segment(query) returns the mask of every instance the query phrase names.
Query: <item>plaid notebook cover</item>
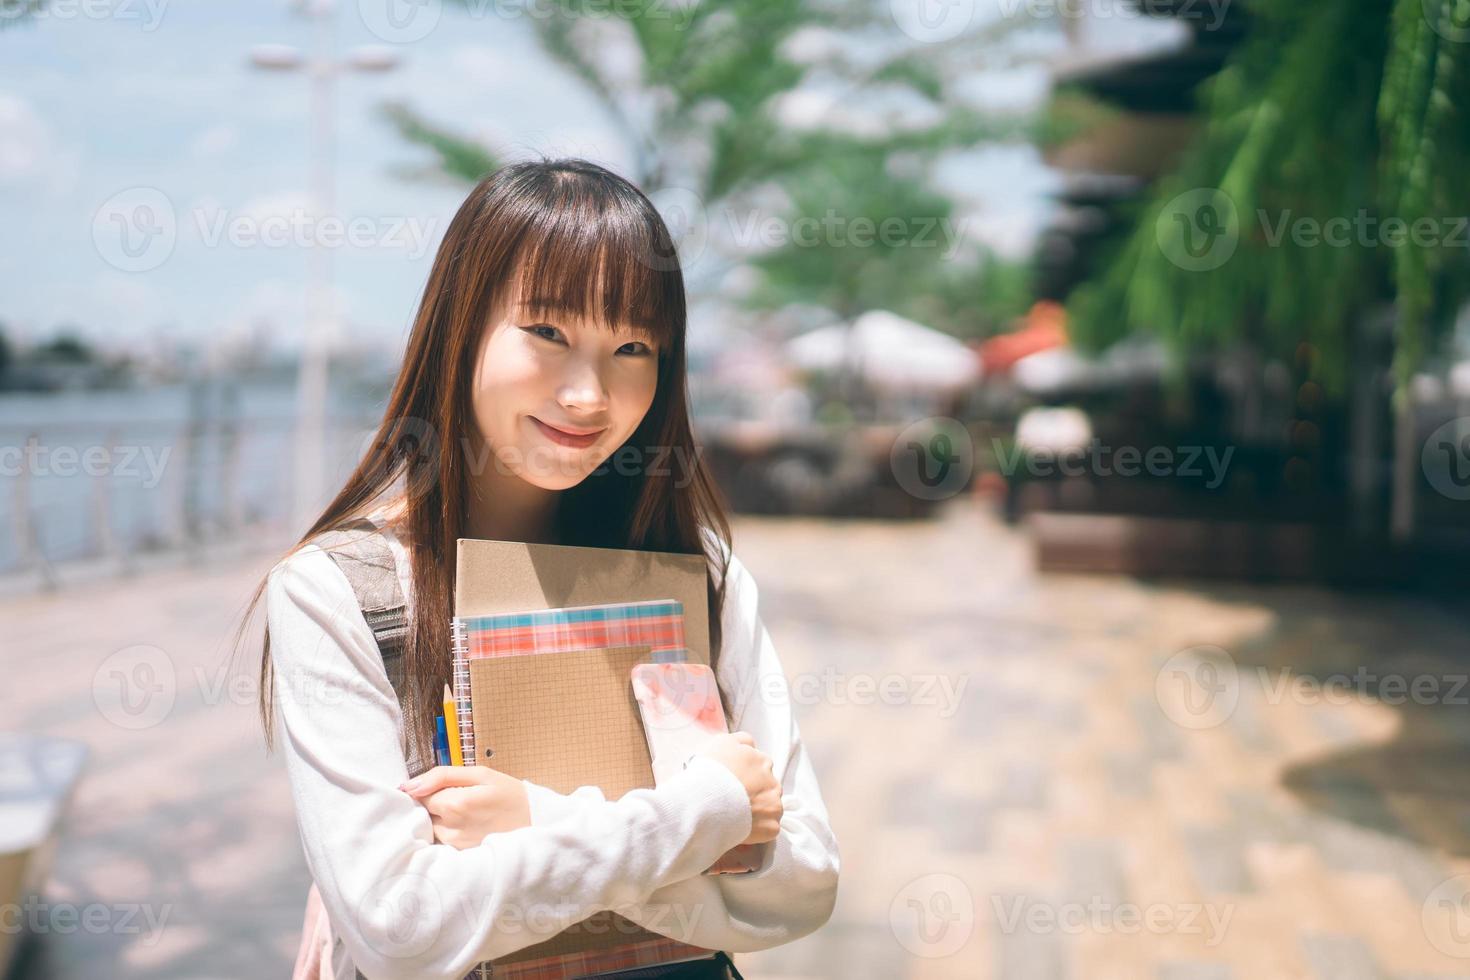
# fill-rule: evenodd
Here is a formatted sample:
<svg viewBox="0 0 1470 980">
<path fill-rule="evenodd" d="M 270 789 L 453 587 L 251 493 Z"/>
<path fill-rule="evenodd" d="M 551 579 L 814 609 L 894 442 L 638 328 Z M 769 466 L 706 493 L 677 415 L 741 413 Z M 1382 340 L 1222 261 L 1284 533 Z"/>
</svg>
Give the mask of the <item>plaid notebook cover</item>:
<svg viewBox="0 0 1470 980">
<path fill-rule="evenodd" d="M 618 646 L 650 645 L 652 662 L 683 662 L 688 659 L 684 641 L 682 602 L 674 600 L 651 600 L 455 618 L 452 622 L 454 638 L 453 686 L 465 765 L 477 764 L 471 707 L 468 661 L 478 658 L 587 650 Z M 500 965 L 482 964 L 467 976 L 467 980 L 569 980 L 616 971 L 710 957 L 712 951 L 665 937 L 630 942 L 620 946 Z"/>
</svg>

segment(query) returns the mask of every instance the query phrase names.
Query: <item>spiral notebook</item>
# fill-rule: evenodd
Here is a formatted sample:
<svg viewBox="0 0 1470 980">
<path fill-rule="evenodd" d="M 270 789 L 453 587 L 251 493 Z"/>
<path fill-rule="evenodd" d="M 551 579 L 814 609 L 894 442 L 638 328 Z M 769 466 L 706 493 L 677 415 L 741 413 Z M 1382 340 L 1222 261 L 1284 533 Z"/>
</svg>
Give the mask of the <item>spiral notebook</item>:
<svg viewBox="0 0 1470 980">
<path fill-rule="evenodd" d="M 654 786 L 652 767 L 629 677 L 634 663 L 709 661 L 704 558 L 695 556 L 462 539 L 460 544 L 455 617 L 454 691 L 465 764 L 485 764 L 567 794 L 581 785 L 596 785 L 610 801 L 632 788 Z M 620 970 L 710 957 L 715 952 L 654 933 L 613 912 L 601 911 L 544 941 L 480 966 L 470 977 L 522 980 L 569 980 Z"/>
</svg>

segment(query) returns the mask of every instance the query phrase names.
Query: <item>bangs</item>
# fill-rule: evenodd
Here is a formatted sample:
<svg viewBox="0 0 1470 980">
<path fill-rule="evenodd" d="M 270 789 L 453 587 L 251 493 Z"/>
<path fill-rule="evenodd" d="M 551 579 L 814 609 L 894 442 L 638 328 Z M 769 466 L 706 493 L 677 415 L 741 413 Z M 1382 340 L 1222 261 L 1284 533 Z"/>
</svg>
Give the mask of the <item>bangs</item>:
<svg viewBox="0 0 1470 980">
<path fill-rule="evenodd" d="M 568 318 L 586 320 L 606 330 L 646 332 L 661 349 L 671 349 L 683 331 L 685 311 L 682 276 L 673 245 L 661 221 L 650 221 L 644 213 L 621 202 L 604 202 L 602 208 L 574 189 L 569 197 L 531 214 L 512 255 L 506 285 L 521 314 L 536 318 Z"/>
</svg>

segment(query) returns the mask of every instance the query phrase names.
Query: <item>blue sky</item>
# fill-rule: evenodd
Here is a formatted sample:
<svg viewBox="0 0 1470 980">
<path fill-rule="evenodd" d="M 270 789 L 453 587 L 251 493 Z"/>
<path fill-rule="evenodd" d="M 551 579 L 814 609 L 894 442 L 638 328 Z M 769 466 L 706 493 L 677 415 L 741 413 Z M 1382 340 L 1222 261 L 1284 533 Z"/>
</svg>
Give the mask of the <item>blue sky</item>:
<svg viewBox="0 0 1470 980">
<path fill-rule="evenodd" d="M 0 34 L 0 198 L 8 226 L 0 250 L 6 277 L 0 320 L 21 336 L 45 336 L 60 322 L 78 323 L 86 335 L 117 347 L 241 336 L 263 321 L 277 324 L 276 345 L 293 347 L 302 313 L 307 250 L 291 234 L 271 245 L 246 238 L 264 217 L 303 214 L 308 188 L 308 84 L 303 72 L 260 72 L 247 64 L 251 46 L 275 42 L 311 50 L 313 25 L 279 0 L 53 0 L 49 15 Z M 392 46 L 400 65 L 388 74 L 344 73 L 337 88 L 336 216 L 357 221 L 361 242 L 331 249 L 339 307 L 354 342 L 391 349 L 405 337 L 439 236 L 468 188 L 396 176 L 392 169 L 427 166 L 431 156 L 399 138 L 374 109 L 382 99 L 402 99 L 434 120 L 478 137 L 514 157 L 537 153 L 582 155 L 624 173 L 630 169 L 627 148 L 586 90 L 542 55 L 526 22 L 478 15 L 428 0 L 438 17 L 431 31 Z M 1001 147 L 956 156 L 941 167 L 941 184 L 957 193 L 976 238 L 1013 253 L 1024 250 L 1046 215 L 1046 193 L 1055 183 L 1027 147 Z M 978 75 L 969 86 L 977 103 L 1024 106 L 1045 92 L 1044 72 L 1026 67 Z M 114 240 L 140 198 L 172 224 L 173 239 L 134 260 Z M 384 41 L 369 28 L 376 0 L 346 0 L 337 11 L 337 52 Z M 823 114 L 819 94 L 792 100 L 792 116 Z"/>
</svg>

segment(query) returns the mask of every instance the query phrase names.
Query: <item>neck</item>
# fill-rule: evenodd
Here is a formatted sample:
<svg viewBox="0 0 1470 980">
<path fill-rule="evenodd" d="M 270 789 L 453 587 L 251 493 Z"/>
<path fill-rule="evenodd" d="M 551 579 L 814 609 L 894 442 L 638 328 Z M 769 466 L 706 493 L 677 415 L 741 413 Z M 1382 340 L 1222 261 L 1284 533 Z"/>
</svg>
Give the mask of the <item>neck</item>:
<svg viewBox="0 0 1470 980">
<path fill-rule="evenodd" d="M 465 534 L 472 538 L 533 543 L 558 543 L 558 532 L 556 518 L 561 492 L 537 487 L 513 473 L 503 472 L 492 463 L 471 480 L 466 507 Z"/>
</svg>

